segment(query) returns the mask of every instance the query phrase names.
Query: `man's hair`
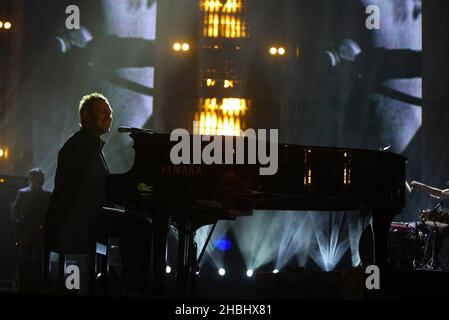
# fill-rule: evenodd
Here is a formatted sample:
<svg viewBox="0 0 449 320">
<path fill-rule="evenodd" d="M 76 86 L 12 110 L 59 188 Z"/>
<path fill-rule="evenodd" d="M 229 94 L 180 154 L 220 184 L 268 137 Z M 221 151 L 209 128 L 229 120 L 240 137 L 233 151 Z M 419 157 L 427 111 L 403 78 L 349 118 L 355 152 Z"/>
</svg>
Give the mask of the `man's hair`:
<svg viewBox="0 0 449 320">
<path fill-rule="evenodd" d="M 40 168 L 34 168 L 29 171 L 29 179 L 31 180 L 35 180 L 39 181 L 41 185 L 44 183 L 45 177 L 43 170 Z"/>
<path fill-rule="evenodd" d="M 82 126 L 84 125 L 83 120 L 82 113 L 84 112 L 88 112 L 88 113 L 92 112 L 93 106 L 96 101 L 103 101 L 109 104 L 108 100 L 107 99 L 103 94 L 96 92 L 95 92 L 88 95 L 83 96 L 79 104 L 79 108 L 78 112 L 80 121 L 80 123 Z"/>
</svg>

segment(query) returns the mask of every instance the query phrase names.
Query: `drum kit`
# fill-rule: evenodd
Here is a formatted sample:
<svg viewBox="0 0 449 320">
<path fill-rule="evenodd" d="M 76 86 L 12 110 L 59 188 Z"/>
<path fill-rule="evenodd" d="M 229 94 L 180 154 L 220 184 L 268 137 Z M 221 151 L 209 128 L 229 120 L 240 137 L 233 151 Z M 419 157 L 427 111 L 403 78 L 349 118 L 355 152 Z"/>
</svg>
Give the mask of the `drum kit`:
<svg viewBox="0 0 449 320">
<path fill-rule="evenodd" d="M 449 212 L 446 211 L 441 208 L 441 204 L 438 204 L 437 209 L 427 210 L 422 210 L 420 214 L 420 221 L 424 224 L 431 228 L 436 228 L 440 230 L 447 228 L 449 225 Z"/>
<path fill-rule="evenodd" d="M 438 205 L 433 208 L 420 211 L 420 220 L 417 222 L 392 222 L 390 229 L 389 261 L 392 265 L 398 268 L 413 269 L 422 269 L 433 270 L 442 269 L 438 259 L 438 243 L 441 239 L 441 235 L 445 232 L 449 231 L 449 211 L 445 211 L 440 202 Z"/>
</svg>

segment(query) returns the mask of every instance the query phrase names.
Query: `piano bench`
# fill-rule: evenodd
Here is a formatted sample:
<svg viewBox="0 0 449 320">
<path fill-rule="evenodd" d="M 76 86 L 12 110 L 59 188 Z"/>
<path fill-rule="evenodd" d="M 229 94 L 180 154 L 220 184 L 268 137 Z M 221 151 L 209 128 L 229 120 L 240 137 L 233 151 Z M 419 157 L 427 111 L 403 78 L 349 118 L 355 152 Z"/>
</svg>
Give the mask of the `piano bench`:
<svg viewBox="0 0 449 320">
<path fill-rule="evenodd" d="M 84 294 L 80 290 L 85 287 L 81 282 L 86 272 L 79 270 L 87 265 L 80 262 L 84 260 L 78 259 L 77 268 L 69 268 L 67 256 L 72 255 L 82 256 L 87 258 L 88 278 L 88 294 L 93 295 L 97 294 L 97 278 L 101 279 L 100 283 L 101 289 L 105 295 L 109 290 L 109 244 L 96 242 L 91 251 L 87 253 L 68 250 L 63 251 L 59 251 L 44 249 L 42 263 L 42 293 L 48 293 L 65 294 L 69 293 L 79 294 Z M 57 284 L 55 288 L 52 278 L 52 263 L 57 263 Z M 79 276 L 78 280 L 74 279 Z M 72 277 L 69 281 L 68 277 Z"/>
</svg>

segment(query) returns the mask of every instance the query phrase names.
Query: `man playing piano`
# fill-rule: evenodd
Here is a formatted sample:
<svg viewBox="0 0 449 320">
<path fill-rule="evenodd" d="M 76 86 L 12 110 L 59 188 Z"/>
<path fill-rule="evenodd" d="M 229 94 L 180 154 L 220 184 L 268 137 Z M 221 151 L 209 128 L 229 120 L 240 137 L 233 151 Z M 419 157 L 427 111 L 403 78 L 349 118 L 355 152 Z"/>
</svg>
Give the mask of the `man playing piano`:
<svg viewBox="0 0 449 320">
<path fill-rule="evenodd" d="M 105 215 L 102 209 L 105 204 L 105 179 L 109 172 L 102 150 L 105 142 L 100 138 L 110 130 L 112 123 L 112 110 L 106 98 L 98 93 L 93 93 L 82 98 L 79 107 L 80 130 L 72 135 L 65 143 L 58 153 L 58 160 L 55 179 L 55 187 L 50 202 L 46 218 L 46 244 L 49 248 L 57 251 L 82 254 L 87 253 L 94 243 L 105 236 L 113 234 L 119 239 L 120 252 L 122 259 L 122 268 L 126 278 L 125 284 L 133 291 L 146 289 L 148 278 L 151 231 L 150 224 L 143 220 L 139 221 L 130 216 L 124 215 Z"/>
</svg>

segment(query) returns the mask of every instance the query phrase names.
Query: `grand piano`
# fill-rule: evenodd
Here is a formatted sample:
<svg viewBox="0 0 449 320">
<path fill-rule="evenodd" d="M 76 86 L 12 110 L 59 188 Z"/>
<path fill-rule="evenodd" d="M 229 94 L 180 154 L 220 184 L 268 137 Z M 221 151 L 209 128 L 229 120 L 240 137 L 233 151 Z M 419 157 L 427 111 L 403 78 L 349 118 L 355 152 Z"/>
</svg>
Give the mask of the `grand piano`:
<svg viewBox="0 0 449 320">
<path fill-rule="evenodd" d="M 164 294 L 167 237 L 170 223 L 178 228 L 179 237 L 177 279 L 177 291 L 181 295 L 192 281 L 197 263 L 197 249 L 194 241 L 195 231 L 200 227 L 222 219 L 232 219 L 244 215 L 251 215 L 252 210 L 332 211 L 357 211 L 362 215 L 373 217 L 374 251 L 373 262 L 379 266 L 387 266 L 388 233 L 392 218 L 401 212 L 405 201 L 405 169 L 406 159 L 400 155 L 388 152 L 341 148 L 318 147 L 278 144 L 278 172 L 273 175 L 259 175 L 260 164 L 186 164 L 174 165 L 170 159 L 170 151 L 177 141 L 170 141 L 170 134 L 158 134 L 144 130 L 129 128 L 130 136 L 134 142 L 135 157 L 133 167 L 126 173 L 108 175 L 106 183 L 106 194 L 108 199 L 139 216 L 151 218 L 153 225 L 153 293 Z M 250 142 L 245 137 L 245 147 Z M 235 136 L 232 144 L 236 146 Z M 202 142 L 202 147 L 209 142 Z"/>
</svg>

